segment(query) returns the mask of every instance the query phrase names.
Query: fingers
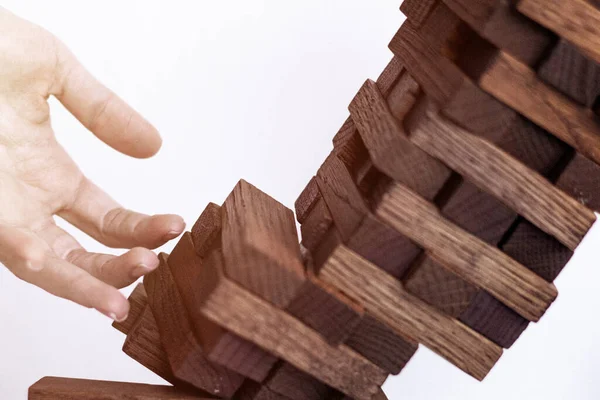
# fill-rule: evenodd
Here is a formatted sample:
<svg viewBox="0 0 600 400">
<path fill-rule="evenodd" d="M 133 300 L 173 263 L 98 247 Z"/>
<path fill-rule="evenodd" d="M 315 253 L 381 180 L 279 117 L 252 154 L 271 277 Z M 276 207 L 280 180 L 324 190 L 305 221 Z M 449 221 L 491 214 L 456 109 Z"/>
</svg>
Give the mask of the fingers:
<svg viewBox="0 0 600 400">
<path fill-rule="evenodd" d="M 69 208 L 59 212 L 59 215 L 100 242 L 110 247 L 117 248 L 123 248 L 144 247 L 153 249 L 180 235 L 185 228 L 185 223 L 181 217 L 174 215 L 160 215 L 150 216 L 134 212 L 123 208 L 102 190 L 90 181 L 84 178 L 79 188 L 77 197 Z"/>
<path fill-rule="evenodd" d="M 129 309 L 128 300 L 115 288 L 102 282 L 85 271 L 56 256 L 47 243 L 29 231 L 0 225 L 0 261 L 6 266 L 18 277 L 52 294 L 72 301 L 86 307 L 95 309 L 115 320 L 124 320 L 127 316 Z"/>
<path fill-rule="evenodd" d="M 101 140 L 116 150 L 133 157 L 140 158 L 147 158 L 157 153 L 161 146 L 161 138 L 156 129 L 129 105 L 98 81 L 88 72 L 65 46 L 60 43 L 57 45 L 59 61 L 57 73 L 58 74 L 56 87 L 52 88 L 52 92 L 63 105 L 85 126 Z"/>
<path fill-rule="evenodd" d="M 37 233 L 50 247 L 57 256 L 86 271 L 93 276 L 108 284 L 117 288 L 127 287 L 141 277 L 158 267 L 159 261 L 157 256 L 152 251 L 142 248 L 135 248 L 120 256 L 87 252 L 72 236 L 56 225 L 51 224 Z"/>
</svg>

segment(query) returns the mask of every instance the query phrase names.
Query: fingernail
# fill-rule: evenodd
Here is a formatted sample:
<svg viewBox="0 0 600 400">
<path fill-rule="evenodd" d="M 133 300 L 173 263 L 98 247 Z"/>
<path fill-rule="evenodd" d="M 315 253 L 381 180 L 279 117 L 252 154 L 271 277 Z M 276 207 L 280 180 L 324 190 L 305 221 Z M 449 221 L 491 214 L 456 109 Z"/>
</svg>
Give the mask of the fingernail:
<svg viewBox="0 0 600 400">
<path fill-rule="evenodd" d="M 170 240 L 175 238 L 181 234 L 181 231 L 176 230 L 172 230 L 168 232 L 164 237 L 165 240 Z"/>
<path fill-rule="evenodd" d="M 138 278 L 152 271 L 151 267 L 150 269 L 146 264 L 139 264 L 132 270 L 132 275 L 134 278 Z"/>
<path fill-rule="evenodd" d="M 116 314 L 112 312 L 106 312 L 101 310 L 97 310 L 101 313 L 112 320 L 117 322 L 121 322 L 125 321 L 128 317 L 128 315 L 126 315 L 122 318 L 121 319 L 117 318 Z"/>
</svg>

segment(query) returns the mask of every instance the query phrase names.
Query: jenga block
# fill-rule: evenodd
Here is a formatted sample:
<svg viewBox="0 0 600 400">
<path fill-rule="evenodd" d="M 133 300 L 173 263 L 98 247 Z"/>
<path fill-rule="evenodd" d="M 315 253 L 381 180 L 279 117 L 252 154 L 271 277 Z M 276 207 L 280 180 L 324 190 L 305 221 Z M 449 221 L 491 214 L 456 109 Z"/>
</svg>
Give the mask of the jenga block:
<svg viewBox="0 0 600 400">
<path fill-rule="evenodd" d="M 167 355 L 162 345 L 157 325 L 152 312 L 149 307 L 146 307 L 139 319 L 129 332 L 123 346 L 123 352 L 142 365 L 173 385 L 186 385 L 176 378 L 171 371 Z"/>
<path fill-rule="evenodd" d="M 403 65 L 399 59 L 395 55 L 385 68 L 378 78 L 376 82 L 379 89 L 383 96 L 386 98 L 390 93 L 395 86 L 405 70 Z"/>
<path fill-rule="evenodd" d="M 350 299 L 334 288 L 315 277 L 309 265 L 307 279 L 295 298 L 286 309 L 287 312 L 322 335 L 330 345 L 335 346 L 344 342 L 359 324 L 363 316 L 364 310 L 360 305 Z"/>
<path fill-rule="evenodd" d="M 312 177 L 309 182 L 295 202 L 295 207 L 297 220 L 299 223 L 303 223 L 316 203 L 316 202 L 320 196 L 317 185 L 315 177 Z"/>
<path fill-rule="evenodd" d="M 536 75 L 534 71 L 507 54 L 499 52 L 490 61 L 487 65 L 487 69 L 478 77 L 478 83 L 483 89 L 519 112 L 538 125 L 573 147 L 597 163 L 600 163 L 600 125 L 592 117 L 588 109 L 577 104 L 565 96 L 541 81 Z"/>
<path fill-rule="evenodd" d="M 456 320 L 438 311 L 407 292 L 400 282 L 343 246 L 339 245 L 321 271 L 320 278 L 338 287 L 350 296 L 363 303 L 370 313 L 376 318 L 387 325 L 399 335 L 416 341 L 426 346 L 477 379 L 482 380 L 502 354 L 502 349 Z"/>
<path fill-rule="evenodd" d="M 319 192 L 319 195 L 313 207 L 304 220 L 301 226 L 302 244 L 309 250 L 314 250 L 319 244 L 333 222 L 332 217 L 326 204 Z"/>
<path fill-rule="evenodd" d="M 556 288 L 507 256 L 496 248 L 488 245 L 479 239 L 454 225 L 442 217 L 435 207 L 406 188 L 398 184 L 393 184 L 376 207 L 375 213 L 384 221 L 429 251 L 437 262 L 442 262 L 445 267 L 474 285 L 486 290 L 524 317 L 533 321 L 537 321 L 557 296 Z"/>
<path fill-rule="evenodd" d="M 431 107 L 423 106 L 428 109 L 415 113 L 408 123 L 411 141 L 433 156 L 439 159 L 482 189 L 502 200 L 508 206 L 571 249 L 576 248 L 595 220 L 593 212 L 551 185 L 548 181 L 513 158 L 482 139 L 472 135 L 460 127 L 441 117 Z"/>
<path fill-rule="evenodd" d="M 345 344 L 391 374 L 395 375 L 399 373 L 404 367 L 417 350 L 418 346 L 416 342 L 406 339 L 372 316 L 368 314 L 366 314 Z"/>
<path fill-rule="evenodd" d="M 135 324 L 147 305 L 147 297 L 144 285 L 140 283 L 135 288 L 128 299 L 130 304 L 130 310 L 127 318 L 125 321 L 119 322 L 115 321 L 112 325 L 114 328 L 127 335 L 128 333 Z"/>
<path fill-rule="evenodd" d="M 192 228 L 191 233 L 192 240 L 197 254 L 202 257 L 206 255 L 209 251 L 212 248 L 221 240 L 220 236 L 221 228 L 221 217 L 220 206 L 213 203 L 209 203 L 204 210 Z"/>
<path fill-rule="evenodd" d="M 521 220 L 506 242 L 502 246 L 504 252 L 549 282 L 554 281 L 563 268 L 573 255 L 573 252 L 548 235 L 538 229 L 526 220 Z"/>
<path fill-rule="evenodd" d="M 551 52 L 550 56 L 546 59 L 538 70 L 538 77 L 572 99 L 582 105 L 591 108 L 600 94 L 600 65 L 584 56 L 575 46 L 563 39 L 562 39 Z"/>
<path fill-rule="evenodd" d="M 535 21 L 553 31 L 583 50 L 593 59 L 597 62 L 600 62 L 600 9 L 587 0 L 571 0 L 567 1 L 559 0 L 518 0 L 517 7 L 519 11 Z"/>
<path fill-rule="evenodd" d="M 197 288 L 201 283 L 201 273 L 203 266 L 203 260 L 195 251 L 190 233 L 185 233 L 173 250 L 169 257 L 168 263 L 171 273 L 176 284 L 185 308 L 189 316 L 193 331 L 207 358 L 211 361 L 237 373 L 261 383 L 278 359 L 255 345 L 223 329 L 203 316 L 198 308 L 199 298 Z"/>
<path fill-rule="evenodd" d="M 429 14 L 437 1 L 438 0 L 404 0 L 399 8 L 406 17 L 409 23 L 415 27 L 419 27 L 426 19 Z"/>
<path fill-rule="evenodd" d="M 556 183 L 557 187 L 570 195 L 578 201 L 588 207 L 596 211 L 600 211 L 600 166 L 587 158 L 580 154 L 576 154 L 573 160 L 568 164 L 566 168 L 560 176 Z"/>
<path fill-rule="evenodd" d="M 280 394 L 275 392 L 266 386 L 252 381 L 246 381 L 244 384 L 236 394 L 236 400 L 291 400 L 286 397 Z"/>
<path fill-rule="evenodd" d="M 342 128 L 344 131 L 343 137 L 341 134 L 342 130 L 334 137 L 334 148 L 332 152 L 334 154 L 344 163 L 353 176 L 357 176 L 360 172 L 360 168 L 366 163 L 369 158 L 368 152 L 351 118 L 348 119 Z"/>
<path fill-rule="evenodd" d="M 334 394 L 334 390 L 318 380 L 294 367 L 288 363 L 283 362 L 274 369 L 272 373 L 267 379 L 263 385 L 274 392 L 282 395 L 291 400 L 319 400 L 328 399 L 330 394 Z"/>
<path fill-rule="evenodd" d="M 198 308 L 207 318 L 246 339 L 269 351 L 299 369 L 328 385 L 360 400 L 367 400 L 376 392 L 387 376 L 386 372 L 377 367 L 345 346 L 332 347 L 317 333 L 287 313 L 277 308 L 241 287 L 225 275 L 220 251 L 214 251 L 210 258 L 210 262 L 203 264 L 201 285 L 196 291 L 203 299 Z"/>
<path fill-rule="evenodd" d="M 404 184 L 427 199 L 432 199 L 439 191 L 451 173 L 447 167 L 431 157 L 410 142 L 389 109 L 386 101 L 379 91 L 375 82 L 369 80 L 363 86 L 351 104 L 350 109 L 351 115 L 369 152 L 373 164 L 381 171 L 393 179 Z M 405 96 L 410 96 L 411 92 L 407 92 Z"/>
<path fill-rule="evenodd" d="M 33 400 L 120 400 L 124 399 L 133 400 L 203 400 L 212 399 L 213 397 L 206 395 L 195 393 L 189 390 L 167 386 L 140 384 L 136 383 L 116 382 L 50 377 L 44 377 L 29 388 L 28 399 Z"/>
<path fill-rule="evenodd" d="M 163 253 L 159 254 L 160 263 L 159 267 L 145 277 L 144 282 L 148 295 L 148 302 L 156 321 L 162 345 L 166 352 L 172 373 L 175 377 L 209 393 L 220 397 L 231 398 L 244 381 L 244 377 L 225 368 L 209 361 L 206 357 L 203 350 L 194 333 L 180 295 L 174 281 L 167 263 L 167 255 Z"/>
<path fill-rule="evenodd" d="M 223 205 L 223 229 L 222 233 L 223 247 L 228 249 L 225 253 L 225 269 L 227 276 L 278 307 L 286 307 L 304 282 L 304 269 L 301 261 L 299 244 L 294 216 L 292 211 L 245 181 L 241 180 L 236 186 Z"/>
<path fill-rule="evenodd" d="M 507 52 L 527 65 L 534 66 L 541 60 L 547 50 L 554 43 L 554 35 L 544 28 L 520 14 L 515 10 L 511 0 L 443 0 L 447 6 L 480 35 L 499 48 Z"/>
</svg>

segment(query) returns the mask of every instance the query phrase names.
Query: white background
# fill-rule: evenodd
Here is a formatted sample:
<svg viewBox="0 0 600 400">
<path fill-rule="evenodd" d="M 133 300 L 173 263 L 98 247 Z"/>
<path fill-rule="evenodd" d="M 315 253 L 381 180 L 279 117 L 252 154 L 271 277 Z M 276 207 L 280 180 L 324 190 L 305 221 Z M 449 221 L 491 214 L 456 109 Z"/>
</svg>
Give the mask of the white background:
<svg viewBox="0 0 600 400">
<path fill-rule="evenodd" d="M 208 201 L 221 202 L 241 176 L 290 206 L 331 148 L 330 140 L 347 115 L 346 106 L 366 78 L 376 78 L 391 57 L 386 46 L 403 19 L 398 9 L 399 0 L 207 1 L 106 0 L 99 2 L 56 0 L 4 0 L 4 7 L 49 29 L 65 41 L 92 72 L 152 121 L 164 136 L 164 147 L 157 157 L 142 162 L 118 154 L 99 142 L 53 101 L 53 123 L 60 140 L 87 174 L 127 207 L 148 213 L 179 212 L 191 225 Z M 483 383 L 478 383 L 423 348 L 399 376 L 387 381 L 385 388 L 391 399 L 600 399 L 600 344 L 600 326 L 595 315 L 600 303 L 596 288 L 600 279 L 594 252 L 600 234 L 594 235 L 556 283 L 562 295 L 540 324 L 531 327 L 505 356 Z M 120 352 L 124 337 L 110 327 L 110 322 L 101 315 L 50 296 L 17 280 L 0 266 L 0 399 L 25 399 L 27 386 L 46 375 L 157 383 L 161 381 Z M 86 236 L 70 228 L 84 245 L 93 252 L 106 250 Z"/>
</svg>

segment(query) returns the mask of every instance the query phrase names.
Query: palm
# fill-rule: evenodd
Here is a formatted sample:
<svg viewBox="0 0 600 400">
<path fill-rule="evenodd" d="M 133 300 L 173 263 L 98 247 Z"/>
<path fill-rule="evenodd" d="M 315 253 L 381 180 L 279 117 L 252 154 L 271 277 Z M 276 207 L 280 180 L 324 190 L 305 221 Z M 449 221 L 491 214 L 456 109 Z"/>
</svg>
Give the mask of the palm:
<svg viewBox="0 0 600 400">
<path fill-rule="evenodd" d="M 185 226 L 179 217 L 168 215 L 150 217 L 124 209 L 85 177 L 70 157 L 56 140 L 51 125 L 47 98 L 53 94 L 89 129 L 102 140 L 117 150 L 135 157 L 150 157 L 160 148 L 160 138 L 154 128 L 120 99 L 94 79 L 56 38 L 42 29 L 19 18 L 0 8 L 0 106 L 0 261 L 18 276 L 52 293 L 97 309 L 114 318 L 121 319 L 127 315 L 128 303 L 115 287 L 124 287 L 159 264 L 156 255 L 143 247 L 154 248 L 177 236 Z M 120 257 L 86 252 L 74 239 L 54 223 L 53 215 L 61 216 L 107 246 L 133 249 Z"/>
</svg>

